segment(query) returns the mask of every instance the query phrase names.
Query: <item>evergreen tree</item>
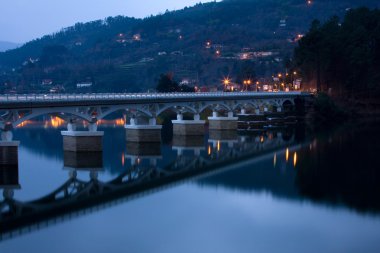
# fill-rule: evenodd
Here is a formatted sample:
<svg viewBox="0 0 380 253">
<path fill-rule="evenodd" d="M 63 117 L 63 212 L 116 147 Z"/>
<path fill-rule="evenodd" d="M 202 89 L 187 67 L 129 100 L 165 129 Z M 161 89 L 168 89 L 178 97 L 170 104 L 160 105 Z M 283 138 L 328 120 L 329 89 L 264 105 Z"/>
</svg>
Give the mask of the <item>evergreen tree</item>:
<svg viewBox="0 0 380 253">
<path fill-rule="evenodd" d="M 175 92 L 179 90 L 179 86 L 178 83 L 173 80 L 173 76 L 169 74 L 161 74 L 156 89 L 159 92 Z"/>
</svg>

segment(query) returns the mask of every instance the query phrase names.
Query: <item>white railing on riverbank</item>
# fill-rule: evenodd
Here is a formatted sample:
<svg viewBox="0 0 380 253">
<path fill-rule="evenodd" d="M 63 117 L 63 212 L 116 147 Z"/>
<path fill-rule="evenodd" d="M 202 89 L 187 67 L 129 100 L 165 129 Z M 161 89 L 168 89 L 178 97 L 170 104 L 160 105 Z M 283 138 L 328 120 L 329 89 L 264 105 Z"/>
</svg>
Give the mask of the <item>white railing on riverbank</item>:
<svg viewBox="0 0 380 253">
<path fill-rule="evenodd" d="M 87 101 L 98 101 L 131 100 L 145 100 L 176 99 L 214 98 L 219 98 L 224 99 L 224 98 L 261 97 L 289 97 L 301 95 L 310 95 L 310 93 L 300 92 L 203 92 L 201 93 L 104 93 L 82 94 L 29 94 L 7 95 L 0 95 L 0 103 L 14 103 L 37 102 L 47 102 L 51 101 L 58 102 Z"/>
</svg>

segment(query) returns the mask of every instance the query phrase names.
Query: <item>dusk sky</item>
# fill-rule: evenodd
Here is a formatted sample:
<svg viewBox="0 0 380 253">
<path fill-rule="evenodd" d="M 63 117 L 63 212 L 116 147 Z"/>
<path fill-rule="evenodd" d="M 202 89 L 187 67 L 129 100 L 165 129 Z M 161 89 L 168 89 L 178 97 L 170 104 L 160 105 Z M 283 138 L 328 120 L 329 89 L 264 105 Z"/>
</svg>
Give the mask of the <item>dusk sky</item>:
<svg viewBox="0 0 380 253">
<path fill-rule="evenodd" d="M 73 25 L 77 22 L 86 22 L 104 18 L 110 16 L 123 15 L 137 17 L 144 17 L 162 12 L 167 9 L 171 10 L 180 9 L 186 6 L 191 6 L 200 2 L 209 2 L 212 0 L 115 0 L 41 0 L 9 0 L 0 2 L 0 8 L 2 13 L 0 16 L 0 41 L 8 41 L 22 43 L 60 30 L 61 28 Z"/>
</svg>

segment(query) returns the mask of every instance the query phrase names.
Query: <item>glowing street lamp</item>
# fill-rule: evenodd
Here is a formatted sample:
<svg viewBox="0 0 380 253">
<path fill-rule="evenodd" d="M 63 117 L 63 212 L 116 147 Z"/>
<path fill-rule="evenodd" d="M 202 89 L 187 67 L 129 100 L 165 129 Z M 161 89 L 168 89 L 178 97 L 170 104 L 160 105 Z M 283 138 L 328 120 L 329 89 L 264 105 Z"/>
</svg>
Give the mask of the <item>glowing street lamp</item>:
<svg viewBox="0 0 380 253">
<path fill-rule="evenodd" d="M 230 84 L 230 79 L 229 78 L 225 78 L 223 81 L 223 84 L 226 86 Z"/>
<path fill-rule="evenodd" d="M 225 77 L 222 81 L 223 85 L 224 85 L 224 89 L 225 91 L 228 90 L 228 87 L 231 83 L 231 79 L 229 77 Z"/>
<path fill-rule="evenodd" d="M 248 91 L 248 86 L 251 85 L 251 81 L 249 78 L 248 80 L 244 80 L 243 83 L 246 88 L 246 91 Z"/>
</svg>

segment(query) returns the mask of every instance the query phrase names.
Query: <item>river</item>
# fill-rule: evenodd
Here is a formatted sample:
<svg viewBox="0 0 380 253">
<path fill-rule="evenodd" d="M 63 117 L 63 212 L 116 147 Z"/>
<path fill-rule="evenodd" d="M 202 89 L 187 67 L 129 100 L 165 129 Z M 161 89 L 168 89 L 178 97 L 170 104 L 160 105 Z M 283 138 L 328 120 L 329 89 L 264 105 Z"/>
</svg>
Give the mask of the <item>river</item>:
<svg viewBox="0 0 380 253">
<path fill-rule="evenodd" d="M 42 122 L 35 122 L 16 129 L 13 138 L 20 141 L 18 170 L 0 169 L 0 187 L 8 198 L 0 197 L 1 217 L 0 252 L 164 252 L 325 252 L 380 252 L 380 172 L 378 164 L 380 151 L 380 135 L 378 123 L 354 125 L 316 131 L 303 126 L 286 129 L 257 132 L 221 133 L 211 132 L 200 138 L 177 138 L 165 133 L 163 144 L 139 147 L 125 142 L 125 130 L 116 122 L 99 127 L 105 132 L 103 143 L 104 149 L 101 155 L 88 154 L 84 162 L 74 155 L 62 152 L 62 127 L 52 119 Z M 20 212 L 9 212 L 13 209 L 9 202 L 22 208 Z M 10 191 L 9 181 L 15 185 Z M 66 191 L 61 190 L 63 185 L 67 186 Z"/>
</svg>

